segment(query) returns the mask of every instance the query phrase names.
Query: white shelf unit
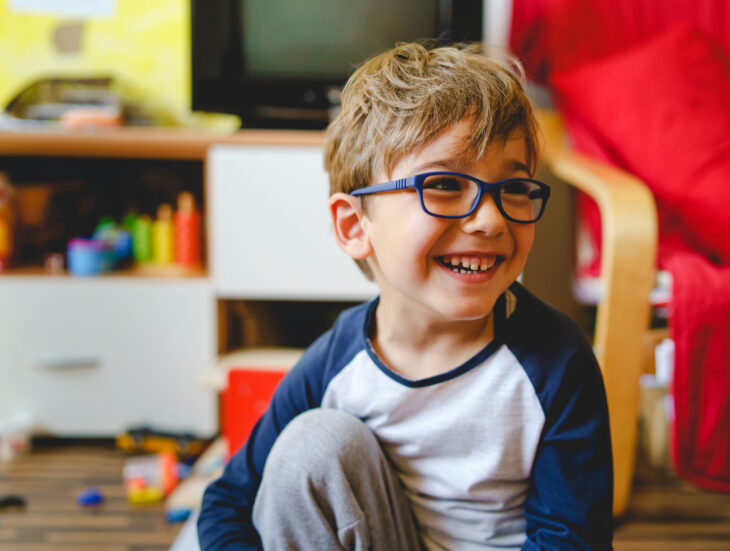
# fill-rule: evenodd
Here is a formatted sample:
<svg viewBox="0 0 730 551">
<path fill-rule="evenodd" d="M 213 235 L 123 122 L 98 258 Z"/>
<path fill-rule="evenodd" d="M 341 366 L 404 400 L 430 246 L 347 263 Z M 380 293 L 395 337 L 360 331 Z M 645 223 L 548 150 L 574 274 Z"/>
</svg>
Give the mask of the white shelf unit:
<svg viewBox="0 0 730 551">
<path fill-rule="evenodd" d="M 210 147 L 207 163 L 211 228 L 211 268 L 217 295 L 222 298 L 236 298 L 278 300 L 364 300 L 375 296 L 377 288 L 362 275 L 352 259 L 338 248 L 334 240 L 327 207 L 328 179 L 323 167 L 323 154 L 321 146 L 283 145 L 236 145 L 227 144 Z"/>
<path fill-rule="evenodd" d="M 62 436 L 109 436 L 135 425 L 149 425 L 170 430 L 191 431 L 205 435 L 214 434 L 217 422 L 215 396 L 199 385 L 199 377 L 215 356 L 215 305 L 212 288 L 207 278 L 169 280 L 145 278 L 118 278 L 26 277 L 2 276 L 0 283 L 0 419 L 9 419 L 22 414 L 30 416 L 36 430 Z"/>
</svg>

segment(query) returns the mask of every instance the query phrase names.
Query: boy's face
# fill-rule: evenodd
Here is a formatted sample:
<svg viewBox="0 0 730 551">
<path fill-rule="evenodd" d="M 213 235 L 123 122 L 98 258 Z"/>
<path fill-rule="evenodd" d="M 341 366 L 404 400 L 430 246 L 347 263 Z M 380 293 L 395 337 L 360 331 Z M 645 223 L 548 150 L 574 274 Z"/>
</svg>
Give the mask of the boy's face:
<svg viewBox="0 0 730 551">
<path fill-rule="evenodd" d="M 429 216 L 421 208 L 417 194 L 413 189 L 369 195 L 367 214 L 363 215 L 362 226 L 373 252 L 368 258 L 381 294 L 381 304 L 398 315 L 412 314 L 451 320 L 481 319 L 490 313 L 497 299 L 516 279 L 523 269 L 534 238 L 534 224 L 520 224 L 509 221 L 501 215 L 490 194 L 485 194 L 477 210 L 465 219 L 446 219 Z M 512 177 L 529 177 L 525 140 L 519 134 L 504 142 L 497 140 L 490 145 L 485 156 L 470 163 L 462 148 L 472 126 L 468 119 L 455 124 L 421 149 L 401 158 L 394 167 L 392 174 L 378 173 L 374 184 L 428 171 L 445 170 L 466 173 L 483 180 L 493 182 Z M 453 271 L 454 263 L 480 266 L 480 272 L 462 273 Z"/>
</svg>

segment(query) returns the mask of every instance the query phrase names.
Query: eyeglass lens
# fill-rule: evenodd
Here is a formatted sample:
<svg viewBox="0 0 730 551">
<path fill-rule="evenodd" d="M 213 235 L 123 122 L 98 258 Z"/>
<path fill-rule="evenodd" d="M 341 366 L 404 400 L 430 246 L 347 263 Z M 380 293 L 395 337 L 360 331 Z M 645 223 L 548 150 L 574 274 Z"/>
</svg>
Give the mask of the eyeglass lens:
<svg viewBox="0 0 730 551">
<path fill-rule="evenodd" d="M 422 193 L 423 201 L 426 210 L 433 214 L 445 216 L 463 216 L 470 211 L 479 192 L 479 184 L 467 178 L 454 175 L 434 175 L 426 178 L 423 183 Z M 541 213 L 543 198 L 539 187 L 537 183 L 527 180 L 515 179 L 507 182 L 497 188 L 498 197 L 505 214 L 514 219 L 525 222 L 533 220 Z"/>
</svg>

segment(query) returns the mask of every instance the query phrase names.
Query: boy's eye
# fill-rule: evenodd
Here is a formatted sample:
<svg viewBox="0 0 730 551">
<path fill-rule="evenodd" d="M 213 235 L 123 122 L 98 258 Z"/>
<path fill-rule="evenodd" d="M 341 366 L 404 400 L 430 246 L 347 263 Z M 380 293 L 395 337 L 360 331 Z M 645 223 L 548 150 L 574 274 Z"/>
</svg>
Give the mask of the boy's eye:
<svg viewBox="0 0 730 551">
<path fill-rule="evenodd" d="M 464 190 L 468 181 L 466 180 L 451 176 L 435 176 L 427 179 L 423 185 L 424 190 L 460 192 Z"/>
<path fill-rule="evenodd" d="M 506 183 L 502 185 L 502 193 L 512 194 L 527 195 L 532 191 L 532 187 L 530 182 L 525 181 L 521 180 L 514 180 Z"/>
</svg>

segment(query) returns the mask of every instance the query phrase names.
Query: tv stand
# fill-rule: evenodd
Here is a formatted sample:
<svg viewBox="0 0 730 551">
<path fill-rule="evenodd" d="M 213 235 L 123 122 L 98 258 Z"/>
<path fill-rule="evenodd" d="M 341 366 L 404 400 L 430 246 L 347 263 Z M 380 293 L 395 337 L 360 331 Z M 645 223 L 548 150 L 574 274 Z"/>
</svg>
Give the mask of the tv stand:
<svg viewBox="0 0 730 551">
<path fill-rule="evenodd" d="M 269 106 L 261 106 L 252 113 L 240 115 L 243 129 L 266 129 L 289 130 L 325 130 L 330 121 L 330 111 L 325 109 L 304 109 Z"/>
</svg>

